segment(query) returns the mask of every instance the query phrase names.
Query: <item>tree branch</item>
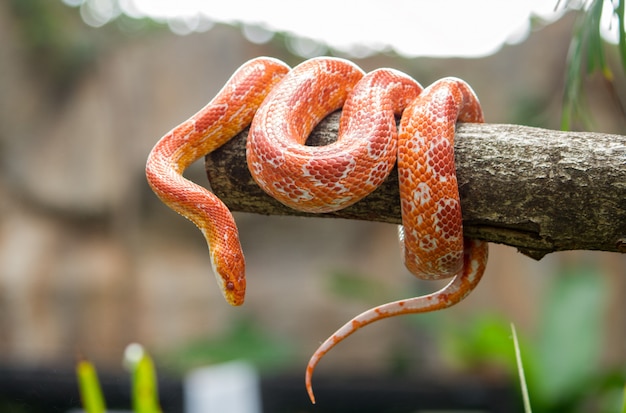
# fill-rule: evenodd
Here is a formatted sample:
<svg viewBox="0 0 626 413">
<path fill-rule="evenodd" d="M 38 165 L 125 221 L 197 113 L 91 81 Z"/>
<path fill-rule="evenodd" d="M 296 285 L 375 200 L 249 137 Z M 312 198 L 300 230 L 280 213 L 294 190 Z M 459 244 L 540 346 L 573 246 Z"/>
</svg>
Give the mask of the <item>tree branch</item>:
<svg viewBox="0 0 626 413">
<path fill-rule="evenodd" d="M 465 234 L 470 237 L 513 246 L 526 255 L 538 259 L 550 252 L 576 249 L 626 252 L 626 137 L 606 134 L 556 131 L 513 125 L 483 124 L 458 124 L 455 144 L 457 175 L 461 198 Z M 401 220 L 397 178 L 395 170 L 385 183 L 373 193 L 353 206 L 337 212 L 320 215 L 302 213 L 284 206 L 264 193 L 252 179 L 248 171 L 245 156 L 246 130 L 206 158 L 206 170 L 212 190 L 233 211 L 250 212 L 271 215 L 322 216 L 376 221 L 399 224 Z M 339 116 L 337 111 L 320 123 L 306 143 L 313 145 L 323 145 L 335 140 Z"/>
</svg>

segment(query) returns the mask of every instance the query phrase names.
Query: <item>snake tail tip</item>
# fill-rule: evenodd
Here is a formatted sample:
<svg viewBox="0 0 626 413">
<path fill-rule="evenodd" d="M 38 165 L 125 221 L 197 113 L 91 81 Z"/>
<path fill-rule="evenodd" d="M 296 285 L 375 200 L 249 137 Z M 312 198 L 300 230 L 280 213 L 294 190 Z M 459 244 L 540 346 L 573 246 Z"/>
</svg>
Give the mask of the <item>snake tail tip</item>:
<svg viewBox="0 0 626 413">
<path fill-rule="evenodd" d="M 312 404 L 316 404 L 316 402 L 311 382 L 311 378 L 310 374 L 307 373 L 306 381 L 306 385 L 305 383 L 307 393 Z"/>
</svg>

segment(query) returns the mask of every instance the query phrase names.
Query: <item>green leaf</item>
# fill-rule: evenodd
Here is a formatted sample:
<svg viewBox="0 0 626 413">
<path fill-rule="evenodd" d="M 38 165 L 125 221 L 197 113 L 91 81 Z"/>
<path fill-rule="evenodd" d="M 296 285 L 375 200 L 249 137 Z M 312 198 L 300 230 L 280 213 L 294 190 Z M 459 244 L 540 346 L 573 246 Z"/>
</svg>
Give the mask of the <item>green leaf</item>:
<svg viewBox="0 0 626 413">
<path fill-rule="evenodd" d="M 519 341 L 517 335 L 516 329 L 513 323 L 511 323 L 511 328 L 515 352 L 515 356 L 520 383 L 521 390 L 525 413 L 532 413 L 532 409 L 531 409 L 527 383 L 524 371 L 520 347 Z"/>
<path fill-rule="evenodd" d="M 440 345 L 449 361 L 461 366 L 470 367 L 489 365 L 495 365 L 511 373 L 516 371 L 514 351 L 511 341 L 510 327 L 508 322 L 497 316 L 490 314 L 483 314 L 463 323 L 456 323 L 450 328 L 441 328 Z"/>
<path fill-rule="evenodd" d="M 77 376 L 83 409 L 88 413 L 104 413 L 106 409 L 105 403 L 100 384 L 97 375 L 95 367 L 88 361 L 82 360 L 78 362 L 76 369 Z"/>
<path fill-rule="evenodd" d="M 610 84 L 613 80 L 613 74 L 607 63 L 604 51 L 605 43 L 602 38 L 600 25 L 604 1 L 610 0 L 593 0 L 586 11 L 581 11 L 576 22 L 567 58 L 567 67 L 565 75 L 565 88 L 563 98 L 563 106 L 561 120 L 561 129 L 566 130 L 571 129 L 575 119 L 580 120 L 588 129 L 591 122 L 585 102 L 583 84 L 585 76 L 599 71 Z M 621 39 L 624 35 L 623 24 L 623 1 L 619 1 L 617 12 L 620 23 L 620 51 L 622 55 L 622 62 L 626 69 L 626 39 Z"/>
<path fill-rule="evenodd" d="M 618 45 L 621 62 L 622 67 L 625 72 L 626 70 L 626 36 L 625 19 L 624 21 L 625 13 L 625 0 L 620 0 L 615 11 L 617 18 L 619 30 L 619 41 Z"/>
<path fill-rule="evenodd" d="M 561 123 L 561 127 L 564 131 L 570 129 L 572 125 L 572 118 L 576 116 L 581 112 L 582 92 L 582 63 L 584 43 L 584 38 L 583 34 L 584 26 L 582 22 L 578 21 L 568 50 L 567 65 L 565 77 L 565 85 L 562 114 Z"/>
<path fill-rule="evenodd" d="M 589 64 L 588 62 L 587 72 L 588 74 L 592 73 L 596 70 L 599 70 L 604 77 L 609 81 L 612 81 L 613 75 L 607 64 L 604 52 L 604 42 L 601 35 L 601 19 L 604 1 L 602 0 L 595 0 L 592 4 L 590 9 L 587 14 L 587 21 L 585 25 L 587 29 L 588 47 L 589 52 L 588 57 Z"/>
<path fill-rule="evenodd" d="M 132 374 L 132 385 L 133 407 L 135 413 L 161 413 L 161 409 L 159 405 L 158 396 L 158 388 L 154 364 L 150 356 L 144 352 L 143 356 L 134 364 Z"/>
<path fill-rule="evenodd" d="M 549 403 L 557 403 L 577 393 L 587 386 L 600 371 L 599 362 L 602 347 L 603 325 L 602 320 L 605 306 L 607 290 L 601 276 L 591 269 L 575 268 L 568 271 L 556 278 L 547 298 L 546 305 L 542 312 L 540 334 L 535 351 L 534 376 L 537 386 L 534 390 L 543 401 Z"/>
</svg>

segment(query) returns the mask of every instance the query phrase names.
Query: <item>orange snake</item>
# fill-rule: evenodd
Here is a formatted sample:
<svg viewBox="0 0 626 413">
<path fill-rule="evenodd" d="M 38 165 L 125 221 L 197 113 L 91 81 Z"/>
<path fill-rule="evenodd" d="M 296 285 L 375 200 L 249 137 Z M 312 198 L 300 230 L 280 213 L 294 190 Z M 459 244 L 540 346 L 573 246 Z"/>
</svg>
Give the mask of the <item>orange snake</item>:
<svg viewBox="0 0 626 413">
<path fill-rule="evenodd" d="M 397 160 L 403 225 L 399 231 L 406 267 L 419 278 L 434 279 L 454 277 L 448 285 L 435 293 L 388 303 L 366 311 L 349 321 L 322 344 L 310 359 L 306 372 L 306 388 L 313 403 L 311 379 L 315 366 L 330 349 L 361 327 L 387 317 L 432 311 L 448 307 L 460 301 L 475 288 L 483 274 L 487 259 L 487 242 L 463 238 L 462 218 L 454 162 L 453 142 L 456 122 L 483 122 L 483 116 L 478 100 L 470 87 L 458 78 L 445 78 L 424 89 L 409 76 L 391 69 L 379 69 L 367 74 L 351 62 L 335 58 L 316 58 L 308 60 L 291 70 L 279 60 L 264 57 L 251 60 L 240 67 L 211 102 L 192 117 L 165 135 L 155 146 L 148 157 L 146 173 L 149 184 L 163 202 L 198 226 L 208 242 L 213 270 L 225 298 L 232 305 L 243 304 L 245 288 L 245 265 L 234 220 L 227 207 L 208 190 L 185 179 L 181 174 L 192 163 L 220 146 L 250 125 L 247 147 L 248 166 L 255 181 L 268 193 L 286 205 L 307 212 L 326 212 L 338 210 L 358 201 L 384 182 Z M 323 147 L 306 146 L 304 142 L 317 123 L 330 113 L 343 108 L 338 141 Z M 401 115 L 399 134 L 394 119 Z"/>
</svg>

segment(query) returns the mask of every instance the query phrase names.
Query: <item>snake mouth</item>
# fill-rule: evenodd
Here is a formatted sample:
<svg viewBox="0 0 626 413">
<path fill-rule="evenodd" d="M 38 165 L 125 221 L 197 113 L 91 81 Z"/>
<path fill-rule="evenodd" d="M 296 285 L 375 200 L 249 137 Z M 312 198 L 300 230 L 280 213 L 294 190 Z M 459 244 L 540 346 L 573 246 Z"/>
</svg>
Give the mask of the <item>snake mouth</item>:
<svg viewBox="0 0 626 413">
<path fill-rule="evenodd" d="M 236 306 L 234 307 L 240 306 L 243 304 L 245 299 L 244 294 L 232 294 L 225 293 L 224 296 L 226 300 L 231 306 Z"/>
<path fill-rule="evenodd" d="M 212 258 L 211 262 L 216 280 L 225 299 L 231 306 L 239 306 L 243 304 L 245 299 L 246 282 L 245 275 L 245 264 L 240 261 L 236 261 L 237 265 L 233 268 L 228 266 L 223 265 L 220 261 L 216 262 Z"/>
<path fill-rule="evenodd" d="M 222 294 L 223 292 L 224 297 L 229 304 L 233 306 L 240 306 L 244 303 L 245 299 L 245 280 L 239 280 L 238 284 L 229 280 L 223 282 Z"/>
</svg>

